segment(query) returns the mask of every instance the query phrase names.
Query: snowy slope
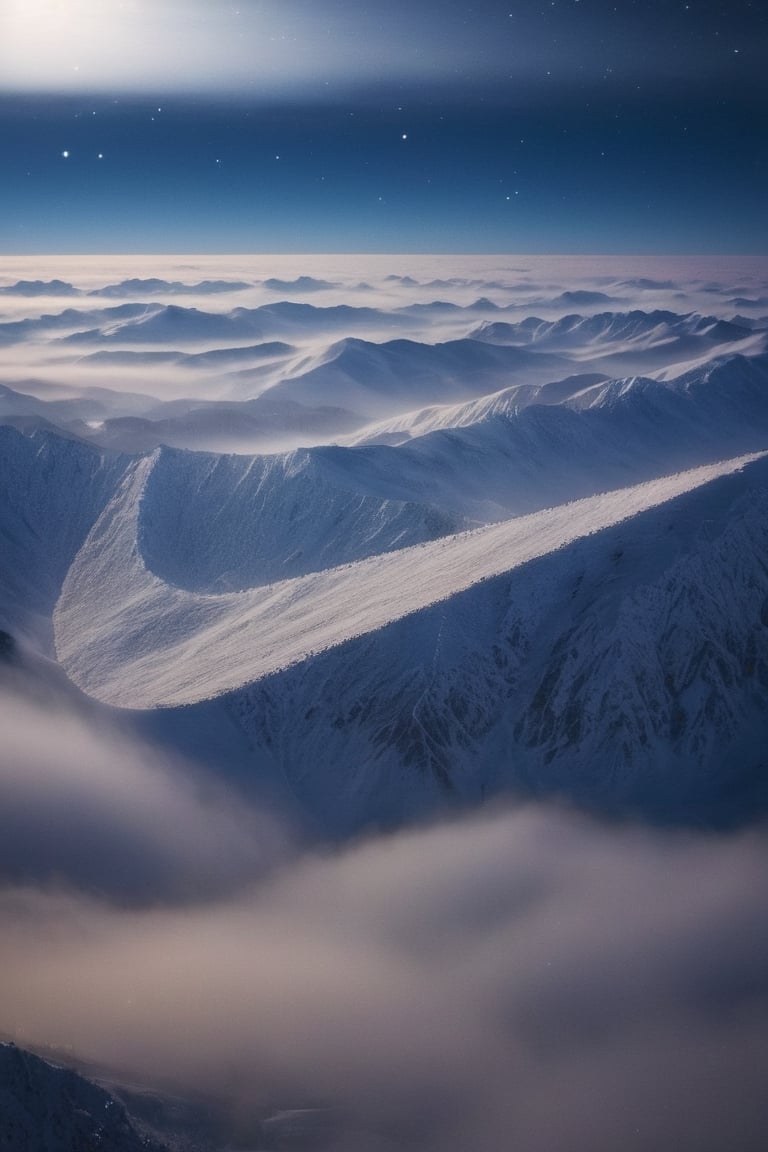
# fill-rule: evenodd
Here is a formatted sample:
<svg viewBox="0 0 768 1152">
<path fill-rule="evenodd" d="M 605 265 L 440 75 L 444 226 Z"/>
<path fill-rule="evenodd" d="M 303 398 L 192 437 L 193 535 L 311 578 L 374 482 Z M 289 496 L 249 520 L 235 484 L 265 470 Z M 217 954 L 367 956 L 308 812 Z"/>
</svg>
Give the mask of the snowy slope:
<svg viewBox="0 0 768 1152">
<path fill-rule="evenodd" d="M 170 583 L 198 591 L 217 592 L 241 589 L 338 565 L 447 535 L 468 525 L 424 504 L 361 494 L 351 485 L 339 486 L 314 452 L 301 450 L 283 455 L 257 457 L 221 456 L 165 450 L 158 452 L 141 501 L 141 552 L 149 569 Z"/>
<path fill-rule="evenodd" d="M 240 593 L 205 595 L 169 585 L 147 569 L 141 551 L 142 500 L 159 456 L 155 453 L 133 466 L 71 565 L 53 616 L 57 655 L 71 679 L 91 695 L 118 706 L 140 708 L 188 704 L 222 694 L 270 675 L 319 652 L 375 630 L 488 579 L 518 567 L 738 469 L 752 458 L 731 460 L 425 544 Z"/>
<path fill-rule="evenodd" d="M 584 375 L 542 385 L 519 385 L 466 403 L 436 406 L 370 425 L 347 441 L 348 447 L 317 446 L 301 467 L 322 488 L 328 485 L 363 498 L 430 505 L 441 515 L 484 522 L 646 479 L 654 475 L 761 448 L 768 440 L 768 358 L 732 355 L 663 382 L 640 376 L 611 381 Z M 309 409 L 271 399 L 273 389 L 257 400 L 239 405 L 195 406 L 179 400 L 161 407 L 169 416 L 159 421 L 107 420 L 94 430 L 77 426 L 77 432 L 99 444 L 140 451 L 154 448 L 161 440 L 182 447 L 255 449 L 300 428 L 306 441 L 322 438 L 324 429 L 344 426 L 339 409 Z M 307 489 L 314 513 L 324 520 L 321 500 Z M 260 532 L 248 509 L 243 510 L 248 532 Z M 336 532 L 330 548 L 341 545 L 342 533 Z"/>
<path fill-rule="evenodd" d="M 468 399 L 514 383 L 541 384 L 568 374 L 569 363 L 556 356 L 524 349 L 487 344 L 474 340 L 458 340 L 431 345 L 408 340 L 396 340 L 381 344 L 355 339 L 346 339 L 325 352 L 318 363 L 300 374 L 272 387 L 267 395 L 307 404 L 329 404 L 373 417 L 439 401 Z"/>
<path fill-rule="evenodd" d="M 486 322 L 472 333 L 474 339 L 515 346 L 534 346 L 543 350 L 572 353 L 578 351 L 594 356 L 658 352 L 673 361 L 710 349 L 749 340 L 752 335 L 752 330 L 714 317 L 691 313 L 683 315 L 663 310 L 646 313 L 640 309 L 627 312 L 605 312 L 590 316 L 574 313 L 553 321 L 530 317 L 518 323 Z"/>
<path fill-rule="evenodd" d="M 483 522 L 533 510 L 728 456 L 759 450 L 768 442 L 768 359 L 733 356 L 666 383 L 640 377 L 594 384 L 555 404 L 521 403 L 515 389 L 471 403 L 417 412 L 401 419 L 370 427 L 355 438 L 363 442 L 353 451 L 324 446 L 314 450 L 317 459 L 343 483 L 357 490 L 404 500 L 418 498 L 448 512 Z"/>
<path fill-rule="evenodd" d="M 750 466 L 425 609 L 228 696 L 223 702 L 259 752 L 271 754 L 301 805 L 324 831 L 354 832 L 364 823 L 395 824 L 460 800 L 474 801 L 498 791 L 560 793 L 598 810 L 638 810 L 658 818 L 722 824 L 767 808 L 768 720 L 768 465 L 762 460 Z"/>
<path fill-rule="evenodd" d="M 26 633 L 47 649 L 51 612 L 71 562 L 112 493 L 128 462 L 119 456 L 106 456 L 82 443 L 45 432 L 36 432 L 28 436 L 8 426 L 0 426 L 0 627 L 15 632 Z"/>
<path fill-rule="evenodd" d="M 680 422 L 684 422 L 689 440 L 706 427 L 719 436 L 728 436 L 765 419 L 768 408 L 768 355 L 760 354 L 749 356 L 730 352 L 691 367 L 674 367 L 650 377 L 636 376 L 612 378 L 603 374 L 578 374 L 540 385 L 528 384 L 510 387 L 465 403 L 436 405 L 370 424 L 346 439 L 348 443 L 398 443 L 439 430 L 468 427 L 501 415 L 514 420 L 525 408 L 541 405 L 579 412 L 602 409 L 610 411 L 610 418 L 622 421 L 622 433 L 639 440 L 643 430 L 633 427 L 639 402 L 646 411 L 657 407 L 655 435 L 672 432 Z M 607 430 L 604 417 L 592 416 L 586 419 L 602 421 L 601 437 Z M 627 409 L 627 418 L 618 414 L 621 404 Z M 562 415 L 556 412 L 548 417 L 556 422 Z"/>
<path fill-rule="evenodd" d="M 478 399 L 457 403 L 440 403 L 369 424 L 345 439 L 346 444 L 400 443 L 439 430 L 472 426 L 496 415 L 513 415 L 523 408 L 536 404 L 559 404 L 608 379 L 601 373 L 581 373 L 540 385 L 529 383 L 514 385 L 482 396 Z"/>
</svg>

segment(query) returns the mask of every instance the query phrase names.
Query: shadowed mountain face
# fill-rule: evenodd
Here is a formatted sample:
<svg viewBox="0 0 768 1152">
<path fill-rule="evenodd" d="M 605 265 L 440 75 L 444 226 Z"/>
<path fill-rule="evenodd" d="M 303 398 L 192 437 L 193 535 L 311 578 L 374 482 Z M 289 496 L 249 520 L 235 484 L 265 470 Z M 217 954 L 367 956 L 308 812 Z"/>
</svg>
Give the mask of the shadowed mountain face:
<svg viewBox="0 0 768 1152">
<path fill-rule="evenodd" d="M 723 824 L 748 818 L 765 807 L 768 671 L 768 585 L 765 574 L 768 477 L 762 464 L 759 472 L 712 485 L 466 591 L 389 627 L 227 697 L 227 706 L 249 733 L 288 767 L 309 809 L 351 830 L 360 819 L 399 822 L 410 814 L 508 789 L 559 794 L 598 810 L 642 812 L 655 819 Z"/>
<path fill-rule="evenodd" d="M 168 1152 L 167 1147 L 139 1132 L 129 1118 L 123 1105 L 106 1091 L 70 1070 L 52 1064 L 11 1044 L 0 1044 L 0 1146 L 6 1152 L 88 1152 L 92 1149 L 108 1149 L 112 1152 Z"/>
</svg>

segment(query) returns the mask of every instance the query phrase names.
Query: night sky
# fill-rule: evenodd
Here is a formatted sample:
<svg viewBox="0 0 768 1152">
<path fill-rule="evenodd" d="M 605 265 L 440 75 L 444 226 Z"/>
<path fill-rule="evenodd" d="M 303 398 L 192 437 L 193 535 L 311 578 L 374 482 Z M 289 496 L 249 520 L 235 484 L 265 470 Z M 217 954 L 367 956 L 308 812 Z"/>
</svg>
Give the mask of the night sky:
<svg viewBox="0 0 768 1152">
<path fill-rule="evenodd" d="M 768 22 L 762 0 L 713 4 L 672 0 L 554 0 L 546 3 L 392 0 L 380 5 L 343 0 L 4 0 L 0 14 L 0 248 L 1 252 L 765 252 L 768 238 L 765 206 L 768 147 Z"/>
</svg>

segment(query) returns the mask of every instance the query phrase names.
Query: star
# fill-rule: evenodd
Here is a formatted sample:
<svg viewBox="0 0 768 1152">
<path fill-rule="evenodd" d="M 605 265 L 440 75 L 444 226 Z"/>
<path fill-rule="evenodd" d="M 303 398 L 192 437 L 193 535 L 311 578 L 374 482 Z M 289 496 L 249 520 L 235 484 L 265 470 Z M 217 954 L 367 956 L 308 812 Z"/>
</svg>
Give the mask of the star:
<svg viewBox="0 0 768 1152">
<path fill-rule="evenodd" d="M 61 153 L 62 158 L 67 159 L 69 158 L 70 154 L 71 153 L 67 150 L 63 150 Z"/>
</svg>

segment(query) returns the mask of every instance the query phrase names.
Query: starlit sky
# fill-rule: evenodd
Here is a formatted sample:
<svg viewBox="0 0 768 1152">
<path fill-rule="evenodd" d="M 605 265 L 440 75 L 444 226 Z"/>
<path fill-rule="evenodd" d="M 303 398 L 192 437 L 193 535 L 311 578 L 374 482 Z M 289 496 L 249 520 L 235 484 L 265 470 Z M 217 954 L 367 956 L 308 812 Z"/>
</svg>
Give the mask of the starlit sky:
<svg viewBox="0 0 768 1152">
<path fill-rule="evenodd" d="M 768 227 L 764 210 L 768 144 L 768 25 L 762 0 L 712 3 L 695 0 L 482 0 L 473 4 L 452 0 L 218 0 L 0 0 L 0 253 L 209 252 L 689 252 L 765 252 Z"/>
</svg>

